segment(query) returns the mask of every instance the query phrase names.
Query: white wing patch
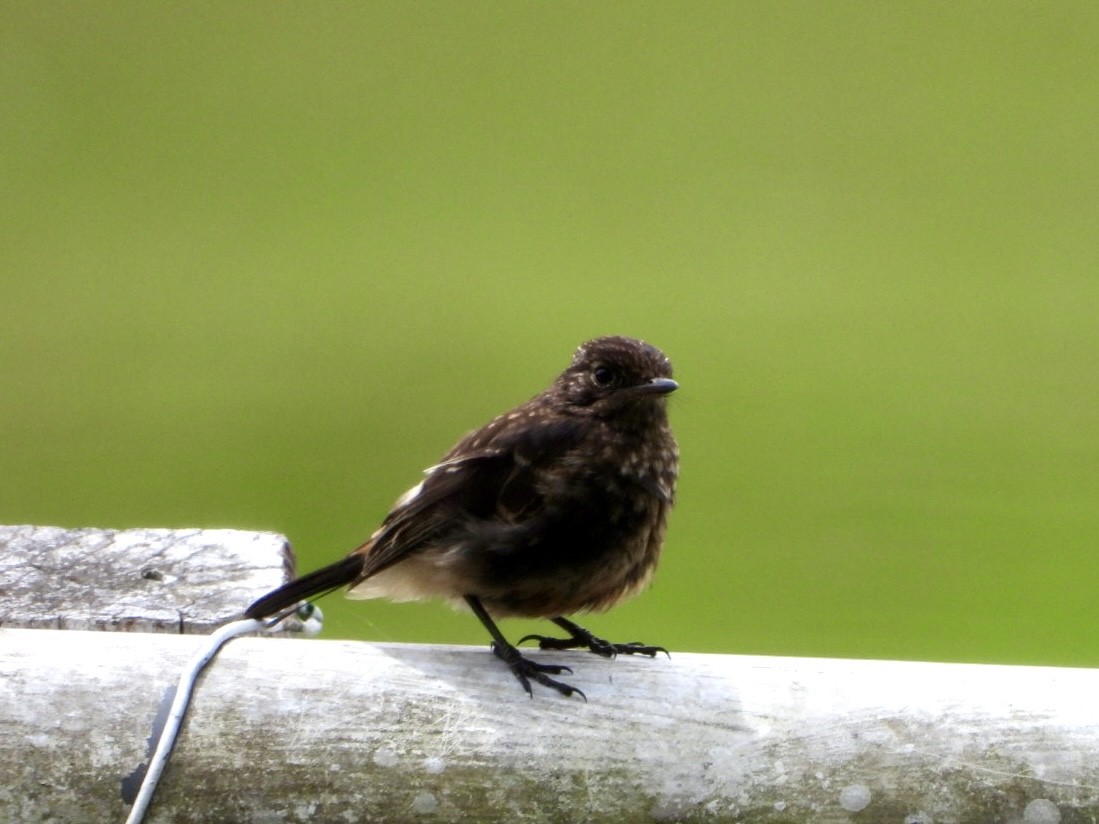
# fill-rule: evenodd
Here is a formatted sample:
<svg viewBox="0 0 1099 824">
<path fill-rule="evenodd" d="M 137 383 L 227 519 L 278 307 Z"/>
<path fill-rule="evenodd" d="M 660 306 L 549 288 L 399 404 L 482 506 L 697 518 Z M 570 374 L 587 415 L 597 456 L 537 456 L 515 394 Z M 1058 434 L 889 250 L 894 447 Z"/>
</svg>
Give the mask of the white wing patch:
<svg viewBox="0 0 1099 824">
<path fill-rule="evenodd" d="M 393 510 L 406 506 L 421 494 L 424 484 L 422 480 L 421 482 L 412 487 L 402 494 L 396 501 L 393 506 Z M 430 474 L 430 469 L 425 471 L 425 474 Z"/>
</svg>

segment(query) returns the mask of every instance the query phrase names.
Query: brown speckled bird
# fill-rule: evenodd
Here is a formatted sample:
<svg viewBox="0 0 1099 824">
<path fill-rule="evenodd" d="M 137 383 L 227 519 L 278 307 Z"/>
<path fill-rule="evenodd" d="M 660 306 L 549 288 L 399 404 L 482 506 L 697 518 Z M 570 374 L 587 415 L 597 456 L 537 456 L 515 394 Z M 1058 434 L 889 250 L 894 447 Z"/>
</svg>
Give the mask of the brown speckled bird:
<svg viewBox="0 0 1099 824">
<path fill-rule="evenodd" d="M 415 486 L 399 498 L 377 531 L 346 558 L 288 583 L 254 602 L 244 616 L 259 619 L 276 615 L 301 601 L 346 585 L 352 598 L 385 597 L 396 601 L 437 598 L 471 609 L 492 635 L 494 653 L 507 664 L 529 694 L 533 680 L 566 695 L 583 692 L 550 677 L 571 669 L 532 661 L 505 639 L 493 620 L 505 617 L 547 618 L 569 633 L 568 639 L 528 636 L 520 641 L 537 640 L 542 649 L 586 648 L 601 655 L 632 654 L 654 655 L 664 649 L 638 643 L 614 644 L 596 637 L 564 616 L 574 613 L 604 610 L 641 590 L 653 576 L 665 534 L 667 516 L 674 501 L 679 452 L 667 420 L 666 396 L 677 388 L 669 360 L 657 348 L 638 340 L 615 336 L 594 339 L 580 346 L 567 369 L 543 392 L 462 438 Z"/>
</svg>

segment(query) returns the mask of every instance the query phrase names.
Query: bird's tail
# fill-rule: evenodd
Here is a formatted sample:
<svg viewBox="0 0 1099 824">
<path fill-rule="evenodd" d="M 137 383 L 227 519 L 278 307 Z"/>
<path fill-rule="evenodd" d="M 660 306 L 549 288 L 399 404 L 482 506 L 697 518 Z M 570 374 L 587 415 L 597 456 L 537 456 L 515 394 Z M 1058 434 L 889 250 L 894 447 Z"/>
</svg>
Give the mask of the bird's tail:
<svg viewBox="0 0 1099 824">
<path fill-rule="evenodd" d="M 363 570 L 363 556 L 356 553 L 332 564 L 295 579 L 268 593 L 251 604 L 244 612 L 244 617 L 252 619 L 261 619 L 272 616 L 303 600 L 319 596 L 354 582 Z"/>
</svg>

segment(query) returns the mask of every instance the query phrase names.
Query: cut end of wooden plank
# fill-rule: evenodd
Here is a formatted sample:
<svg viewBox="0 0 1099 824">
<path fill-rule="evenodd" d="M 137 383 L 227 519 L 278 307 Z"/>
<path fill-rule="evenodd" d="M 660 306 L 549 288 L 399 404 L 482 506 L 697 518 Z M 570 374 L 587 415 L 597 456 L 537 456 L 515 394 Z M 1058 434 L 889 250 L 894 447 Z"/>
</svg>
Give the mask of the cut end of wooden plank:
<svg viewBox="0 0 1099 824">
<path fill-rule="evenodd" d="M 184 633 L 204 634 L 234 618 L 254 599 L 282 584 L 293 575 L 295 562 L 288 539 L 276 533 L 221 529 L 135 529 L 119 530 L 41 526 L 0 526 L 0 625 L 8 627 Z"/>
</svg>

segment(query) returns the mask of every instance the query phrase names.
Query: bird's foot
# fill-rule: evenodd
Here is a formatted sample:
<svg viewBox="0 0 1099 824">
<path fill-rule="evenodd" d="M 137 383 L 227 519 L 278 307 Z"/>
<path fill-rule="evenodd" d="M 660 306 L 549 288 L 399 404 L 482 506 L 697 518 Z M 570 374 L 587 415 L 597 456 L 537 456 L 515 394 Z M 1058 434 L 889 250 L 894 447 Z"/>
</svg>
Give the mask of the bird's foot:
<svg viewBox="0 0 1099 824">
<path fill-rule="evenodd" d="M 555 690 L 567 698 L 575 694 L 587 701 L 586 695 L 579 689 L 548 676 L 573 672 L 568 666 L 543 664 L 524 657 L 516 647 L 510 645 L 504 646 L 493 642 L 492 650 L 496 656 L 507 664 L 529 696 L 533 697 L 531 682 L 532 680 L 542 685 Z"/>
<path fill-rule="evenodd" d="M 620 654 L 655 657 L 659 652 L 670 656 L 667 650 L 663 647 L 644 644 L 640 642 L 631 642 L 620 644 L 609 642 L 570 622 L 567 626 L 563 625 L 570 632 L 571 637 L 562 639 L 533 634 L 524 637 L 517 643 L 521 644 L 527 641 L 538 641 L 539 648 L 545 650 L 560 650 L 584 648 L 603 657 L 612 658 Z"/>
</svg>

